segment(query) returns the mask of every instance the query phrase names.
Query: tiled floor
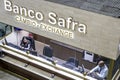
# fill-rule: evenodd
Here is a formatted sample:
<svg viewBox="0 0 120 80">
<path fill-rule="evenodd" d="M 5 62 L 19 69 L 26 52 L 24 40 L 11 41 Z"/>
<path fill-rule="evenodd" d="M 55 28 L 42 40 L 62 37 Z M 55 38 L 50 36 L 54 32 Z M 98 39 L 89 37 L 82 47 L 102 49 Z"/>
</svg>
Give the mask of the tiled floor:
<svg viewBox="0 0 120 80">
<path fill-rule="evenodd" d="M 68 6 L 69 6 L 82 9 L 85 10 L 95 12 L 97 13 L 106 15 L 116 17 L 120 17 L 120 0 L 45 0 L 48 1 L 53 2 L 61 4 Z"/>
</svg>

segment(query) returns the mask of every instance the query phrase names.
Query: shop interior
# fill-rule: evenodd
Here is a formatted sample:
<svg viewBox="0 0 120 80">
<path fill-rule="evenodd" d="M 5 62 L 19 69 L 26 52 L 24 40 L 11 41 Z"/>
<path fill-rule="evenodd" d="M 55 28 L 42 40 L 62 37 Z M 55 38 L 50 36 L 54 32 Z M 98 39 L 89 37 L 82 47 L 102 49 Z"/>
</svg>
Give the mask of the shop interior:
<svg viewBox="0 0 120 80">
<path fill-rule="evenodd" d="M 60 65 L 73 70 L 78 72 L 82 73 L 86 72 L 90 70 L 97 65 L 98 61 L 103 60 L 104 60 L 108 67 L 109 67 L 110 59 L 107 58 L 100 55 L 98 55 L 92 52 L 88 51 L 84 49 L 77 48 L 71 45 L 66 44 L 58 41 L 53 40 L 37 34 L 27 31 L 24 30 L 19 28 L 10 26 L 2 23 L 0 23 L 0 32 L 1 42 L 4 38 L 5 42 L 6 45 L 7 43 L 7 45 L 23 51 L 28 52 L 28 54 L 29 54 L 33 55 L 37 57 L 41 57 L 49 61 L 56 61 L 56 63 Z M 27 49 L 21 48 L 21 43 L 22 43 L 24 38 L 26 38 L 30 43 L 30 49 Z M 116 67 L 116 71 L 118 69 L 119 65 L 117 65 Z M 116 64 L 119 63 L 119 58 L 116 62 Z M 115 73 L 115 70 L 114 71 Z"/>
</svg>

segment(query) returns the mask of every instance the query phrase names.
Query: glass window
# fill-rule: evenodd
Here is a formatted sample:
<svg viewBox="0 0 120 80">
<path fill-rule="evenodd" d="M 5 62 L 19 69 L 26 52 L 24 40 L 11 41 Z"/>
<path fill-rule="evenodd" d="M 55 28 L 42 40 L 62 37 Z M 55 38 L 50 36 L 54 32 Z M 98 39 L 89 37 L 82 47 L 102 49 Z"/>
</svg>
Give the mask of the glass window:
<svg viewBox="0 0 120 80">
<path fill-rule="evenodd" d="M 2 37 L 10 33 L 11 31 L 12 33 L 12 26 L 5 24 L 0 22 L 0 37 Z"/>
</svg>

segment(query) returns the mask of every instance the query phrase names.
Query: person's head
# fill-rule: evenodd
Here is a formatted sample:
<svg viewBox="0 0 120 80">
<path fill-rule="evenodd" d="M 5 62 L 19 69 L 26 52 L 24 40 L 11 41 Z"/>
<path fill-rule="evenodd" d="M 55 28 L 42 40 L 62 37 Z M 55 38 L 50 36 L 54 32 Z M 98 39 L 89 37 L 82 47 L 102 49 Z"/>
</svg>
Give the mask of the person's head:
<svg viewBox="0 0 120 80">
<path fill-rule="evenodd" d="M 29 33 L 29 37 L 32 38 L 33 38 L 33 34 L 31 33 Z"/>
<path fill-rule="evenodd" d="M 23 40 L 25 43 L 28 42 L 28 41 L 25 37 Z"/>
<path fill-rule="evenodd" d="M 100 60 L 102 61 L 99 61 L 98 65 L 100 66 L 98 67 L 103 67 L 104 65 L 104 61 Z"/>
</svg>

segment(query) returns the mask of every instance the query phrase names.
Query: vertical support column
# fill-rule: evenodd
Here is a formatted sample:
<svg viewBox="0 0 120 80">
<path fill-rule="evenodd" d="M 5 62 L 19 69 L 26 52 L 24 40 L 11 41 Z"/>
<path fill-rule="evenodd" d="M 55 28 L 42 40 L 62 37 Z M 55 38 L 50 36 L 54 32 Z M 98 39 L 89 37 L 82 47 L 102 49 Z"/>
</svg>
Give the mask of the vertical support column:
<svg viewBox="0 0 120 80">
<path fill-rule="evenodd" d="M 112 78 L 112 73 L 114 65 L 114 60 L 110 59 L 109 71 L 108 72 L 107 80 L 111 80 Z"/>
</svg>

